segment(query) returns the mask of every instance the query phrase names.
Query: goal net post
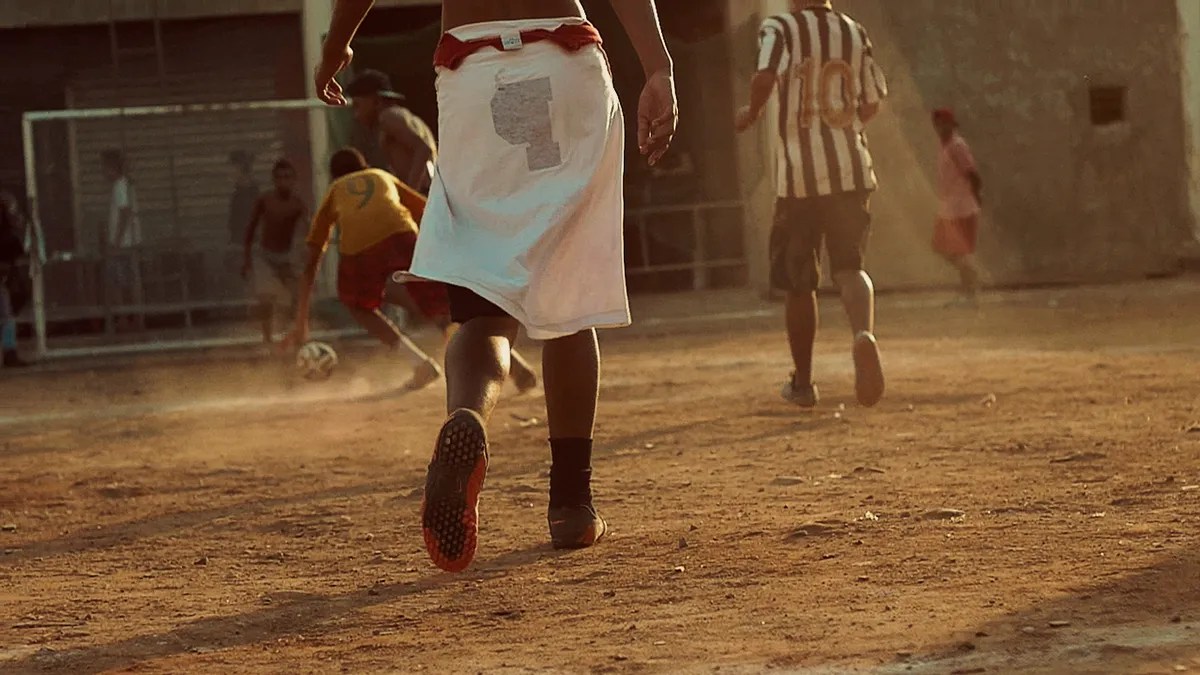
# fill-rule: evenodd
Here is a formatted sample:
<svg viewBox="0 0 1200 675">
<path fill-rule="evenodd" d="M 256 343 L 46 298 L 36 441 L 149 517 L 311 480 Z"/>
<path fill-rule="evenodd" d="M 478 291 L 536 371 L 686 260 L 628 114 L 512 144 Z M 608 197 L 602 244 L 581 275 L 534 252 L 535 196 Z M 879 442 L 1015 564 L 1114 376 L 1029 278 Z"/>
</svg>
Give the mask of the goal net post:
<svg viewBox="0 0 1200 675">
<path fill-rule="evenodd" d="M 319 100 L 287 100 L 26 111 L 22 119 L 28 221 L 31 229 L 32 325 L 39 357 L 61 357 L 251 345 L 262 340 L 262 306 L 274 306 L 273 329 L 277 335 L 291 327 L 292 292 L 302 270 L 308 219 L 327 187 L 330 127 L 346 112 L 327 109 Z M 280 160 L 290 164 L 294 178 L 291 189 L 307 206 L 296 219 L 290 253 L 267 260 L 255 245 L 249 269 L 244 269 L 245 236 L 257 195 L 274 190 L 273 169 Z M 314 335 L 337 335 L 357 332 L 333 299 L 336 246 L 332 246 L 318 277 L 314 306 Z"/>
</svg>

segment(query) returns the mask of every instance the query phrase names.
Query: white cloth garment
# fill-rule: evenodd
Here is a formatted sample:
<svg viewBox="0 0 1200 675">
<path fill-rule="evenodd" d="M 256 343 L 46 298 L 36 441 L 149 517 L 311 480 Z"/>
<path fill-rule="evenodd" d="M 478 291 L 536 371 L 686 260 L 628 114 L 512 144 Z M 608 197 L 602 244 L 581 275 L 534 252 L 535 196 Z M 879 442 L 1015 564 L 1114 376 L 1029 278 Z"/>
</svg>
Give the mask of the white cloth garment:
<svg viewBox="0 0 1200 675">
<path fill-rule="evenodd" d="M 554 28 L 579 19 L 554 19 L 473 24 L 450 31 L 461 41 L 500 36 L 510 48 L 502 52 L 488 47 L 467 57 L 457 70 L 439 69 L 437 80 L 440 147 L 436 172 L 421 226 L 411 274 L 468 288 L 519 320 L 533 339 L 554 339 L 589 328 L 626 326 L 630 321 L 622 256 L 624 123 L 605 54 L 594 44 L 572 53 L 549 41 L 522 43 L 514 38 L 522 31 Z"/>
<path fill-rule="evenodd" d="M 110 199 L 110 207 L 108 223 L 108 244 L 114 248 L 129 248 L 142 244 L 142 234 L 136 194 L 135 190 L 127 176 L 121 176 L 112 183 Z M 122 238 L 118 241 L 120 214 L 126 208 L 130 209 L 130 219 L 129 224 Z"/>
</svg>

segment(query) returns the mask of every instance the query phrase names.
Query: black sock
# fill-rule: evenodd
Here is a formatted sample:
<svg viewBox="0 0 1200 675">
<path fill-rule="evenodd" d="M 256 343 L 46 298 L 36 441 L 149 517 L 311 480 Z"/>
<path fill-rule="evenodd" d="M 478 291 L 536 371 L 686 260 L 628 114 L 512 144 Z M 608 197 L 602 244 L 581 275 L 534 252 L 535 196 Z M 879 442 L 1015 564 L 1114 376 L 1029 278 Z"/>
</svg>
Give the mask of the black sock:
<svg viewBox="0 0 1200 675">
<path fill-rule="evenodd" d="M 591 468 L 592 438 L 564 438 L 550 440 L 552 463 L 550 474 L 550 507 L 589 505 L 592 499 L 590 486 Z"/>
</svg>

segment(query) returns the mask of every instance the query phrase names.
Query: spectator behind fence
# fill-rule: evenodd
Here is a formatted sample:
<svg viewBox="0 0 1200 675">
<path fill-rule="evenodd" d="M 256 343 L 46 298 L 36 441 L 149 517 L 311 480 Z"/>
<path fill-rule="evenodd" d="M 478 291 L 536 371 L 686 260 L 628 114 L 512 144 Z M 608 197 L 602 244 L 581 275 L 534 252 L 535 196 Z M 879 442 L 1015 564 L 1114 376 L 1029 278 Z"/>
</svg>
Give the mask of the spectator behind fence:
<svg viewBox="0 0 1200 675">
<path fill-rule="evenodd" d="M 288 311 L 294 313 L 297 276 L 293 264 L 293 242 L 295 231 L 307 223 L 309 210 L 307 204 L 296 192 L 297 173 L 294 166 L 289 160 L 280 158 L 275 164 L 272 171 L 273 189 L 255 197 L 244 234 L 244 259 L 241 276 L 248 280 L 253 278 L 264 345 L 273 345 L 273 316 L 283 303 L 287 302 Z M 257 240 L 259 264 L 255 265 L 255 244 Z"/>
<path fill-rule="evenodd" d="M 0 189 L 0 344 L 4 369 L 29 365 L 19 357 L 17 350 L 17 332 L 16 317 L 28 300 L 28 275 L 20 264 L 25 257 L 25 249 L 18 231 L 19 217 L 13 205 Z"/>
<path fill-rule="evenodd" d="M 437 156 L 437 145 L 432 131 L 422 119 L 402 105 L 406 97 L 392 90 L 390 78 L 382 72 L 368 69 L 360 72 L 347 86 L 346 95 L 351 98 L 355 120 L 366 129 L 378 135 L 378 141 L 388 159 L 388 170 L 403 182 L 423 195 L 428 195 Z"/>
<path fill-rule="evenodd" d="M 105 266 L 110 305 L 134 304 L 140 306 L 142 297 L 141 279 L 137 248 L 142 244 L 143 236 L 138 210 L 136 191 L 127 171 L 127 162 L 123 152 L 118 149 L 108 149 L 101 153 L 101 162 L 105 177 L 111 184 L 109 213 L 104 241 L 106 245 Z M 116 327 L 118 331 L 130 330 L 136 326 L 135 318 L 130 315 L 117 314 Z"/>
</svg>

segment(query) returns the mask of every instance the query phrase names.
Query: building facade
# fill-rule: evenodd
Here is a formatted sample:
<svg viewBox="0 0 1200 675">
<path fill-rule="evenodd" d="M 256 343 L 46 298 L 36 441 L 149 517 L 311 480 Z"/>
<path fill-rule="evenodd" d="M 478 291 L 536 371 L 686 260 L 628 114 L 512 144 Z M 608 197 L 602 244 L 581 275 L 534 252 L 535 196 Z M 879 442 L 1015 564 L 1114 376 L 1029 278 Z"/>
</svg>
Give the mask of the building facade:
<svg viewBox="0 0 1200 675">
<path fill-rule="evenodd" d="M 1200 129 L 1200 41 L 1187 39 L 1200 29 L 1200 4 L 1189 0 L 1011 0 L 1000 4 L 992 0 L 904 0 L 834 0 L 835 7 L 856 17 L 872 33 L 877 59 L 891 82 L 891 96 L 868 132 L 881 184 L 872 204 L 876 222 L 868 261 L 882 286 L 922 286 L 946 282 L 946 273 L 928 247 L 935 211 L 934 174 L 936 142 L 928 117 L 933 107 L 956 109 L 980 164 L 987 198 L 979 256 L 993 283 L 1014 284 L 1131 279 L 1173 271 L 1190 240 L 1200 207 L 1196 152 Z M 764 128 L 759 137 L 746 139 L 740 154 L 749 181 L 743 187 L 752 202 L 759 233 L 750 235 L 762 253 L 771 191 L 765 186 L 772 174 L 754 164 L 771 156 L 773 135 Z M 751 34 L 747 26 L 788 8 L 786 0 L 730 1 L 731 33 Z M 735 65 L 744 81 L 753 67 L 744 59 Z"/>
<path fill-rule="evenodd" d="M 834 0 L 869 28 L 893 93 L 869 133 L 882 187 L 872 201 L 876 224 L 868 260 L 882 288 L 945 284 L 945 270 L 928 247 L 935 207 L 933 172 L 936 142 L 927 118 L 930 108 L 955 107 L 981 164 L 988 195 L 980 256 L 993 283 L 1010 284 L 1125 279 L 1171 271 L 1181 247 L 1193 240 L 1200 204 L 1200 4 L 1190 0 L 1014 0 L 1002 4 L 989 0 Z M 0 9 L 0 183 L 19 186 L 23 178 L 18 117 L 23 110 L 304 97 L 332 0 L 8 0 Z M 729 127 L 754 66 L 757 26 L 763 17 L 786 9 L 787 0 L 659 0 L 681 68 L 678 76 L 683 112 L 678 149 L 670 166 L 651 172 L 630 161 L 628 245 L 634 289 L 659 290 L 734 284 L 765 285 L 765 251 L 773 207 L 773 135 L 765 124 L 757 133 L 736 138 Z M 131 148 L 147 217 L 166 236 L 225 241 L 229 151 L 247 148 L 259 157 L 258 174 L 277 156 L 291 155 L 314 190 L 322 183 L 325 125 L 297 117 L 246 116 L 242 119 L 155 121 L 139 126 L 112 120 L 73 123 L 37 137 L 43 215 L 52 249 L 87 250 L 105 213 L 105 190 L 93 155 L 110 144 Z M 603 2 L 585 2 L 605 31 L 618 85 L 628 109 L 634 105 L 641 70 Z M 405 86 L 428 89 L 432 76 L 384 40 L 364 43 L 359 56 L 389 70 Z M 436 17 L 436 1 L 380 0 L 382 8 Z M 403 48 L 427 58 L 424 30 Z M 414 28 L 399 18 L 392 34 Z M 724 26 L 715 33 L 695 17 Z M 168 165 L 166 145 L 177 155 Z"/>
</svg>

